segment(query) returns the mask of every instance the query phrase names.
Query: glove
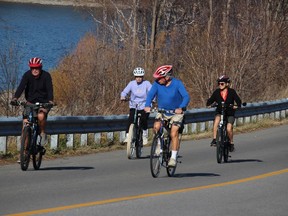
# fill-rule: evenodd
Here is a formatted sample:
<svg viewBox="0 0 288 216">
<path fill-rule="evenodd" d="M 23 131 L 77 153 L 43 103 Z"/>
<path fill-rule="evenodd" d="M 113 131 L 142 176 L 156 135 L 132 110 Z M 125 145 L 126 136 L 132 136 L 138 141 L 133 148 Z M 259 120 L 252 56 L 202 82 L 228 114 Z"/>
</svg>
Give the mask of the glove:
<svg viewBox="0 0 288 216">
<path fill-rule="evenodd" d="M 10 103 L 12 106 L 18 106 L 19 104 L 17 100 L 17 98 L 13 98 Z"/>
</svg>

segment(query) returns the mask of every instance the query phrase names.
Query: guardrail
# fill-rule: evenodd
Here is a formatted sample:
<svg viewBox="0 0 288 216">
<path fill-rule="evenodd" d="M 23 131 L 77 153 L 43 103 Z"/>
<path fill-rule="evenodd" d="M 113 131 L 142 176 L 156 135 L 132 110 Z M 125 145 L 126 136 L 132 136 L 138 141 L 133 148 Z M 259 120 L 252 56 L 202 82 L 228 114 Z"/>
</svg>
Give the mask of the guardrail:
<svg viewBox="0 0 288 216">
<path fill-rule="evenodd" d="M 106 142 L 112 142 L 116 139 L 120 142 L 124 141 L 125 134 L 125 130 L 128 118 L 128 115 L 113 115 L 109 116 L 49 116 L 48 118 L 46 132 L 51 135 L 50 137 L 50 148 L 54 149 L 58 147 L 59 134 L 66 134 L 66 147 L 73 147 L 74 134 L 80 134 L 80 145 L 86 145 L 88 140 L 87 135 L 91 133 L 94 134 L 94 142 L 99 144 L 103 133 L 106 133 Z M 253 121 L 256 121 L 265 117 L 265 115 L 271 118 L 280 119 L 286 118 L 288 113 L 288 99 L 283 99 L 281 100 L 269 101 L 253 103 L 248 103 L 247 106 L 236 111 L 236 115 L 237 121 L 235 121 L 235 126 Z M 184 133 L 194 133 L 204 131 L 212 128 L 214 117 L 214 113 L 215 109 L 207 108 L 202 108 L 185 111 L 185 126 Z M 6 155 L 7 149 L 7 143 L 8 137 L 17 137 L 17 146 L 19 147 L 22 123 L 22 116 L 17 117 L 0 117 L 0 152 Z M 154 114 L 151 114 L 148 123 L 150 128 L 152 127 L 154 119 Z M 120 135 L 115 135 L 116 131 Z"/>
</svg>

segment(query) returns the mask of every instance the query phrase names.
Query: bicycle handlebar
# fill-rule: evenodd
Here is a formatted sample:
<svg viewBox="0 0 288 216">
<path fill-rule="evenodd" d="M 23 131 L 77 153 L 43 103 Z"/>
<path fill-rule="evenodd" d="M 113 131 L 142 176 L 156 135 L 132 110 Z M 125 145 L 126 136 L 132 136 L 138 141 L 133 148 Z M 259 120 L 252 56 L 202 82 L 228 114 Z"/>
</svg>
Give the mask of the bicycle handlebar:
<svg viewBox="0 0 288 216">
<path fill-rule="evenodd" d="M 51 107 L 56 106 L 56 104 L 48 103 L 44 103 L 36 102 L 35 104 L 31 104 L 26 101 L 18 101 L 13 100 L 9 103 L 13 106 L 17 106 L 30 107 L 34 107 L 53 108 Z"/>
</svg>

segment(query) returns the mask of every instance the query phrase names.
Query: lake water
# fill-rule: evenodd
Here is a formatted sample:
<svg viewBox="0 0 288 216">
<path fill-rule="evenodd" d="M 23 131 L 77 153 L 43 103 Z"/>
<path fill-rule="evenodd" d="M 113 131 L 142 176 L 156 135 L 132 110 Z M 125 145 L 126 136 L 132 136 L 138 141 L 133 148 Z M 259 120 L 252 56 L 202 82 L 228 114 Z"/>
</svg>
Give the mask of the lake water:
<svg viewBox="0 0 288 216">
<path fill-rule="evenodd" d="M 95 28 L 95 24 L 87 14 L 77 11 L 73 7 L 67 6 L 51 6 L 32 4 L 4 3 L 0 3 L 0 46 L 1 52 L 6 52 L 7 48 L 11 47 L 12 43 L 16 44 L 19 53 L 21 57 L 21 62 L 19 62 L 19 67 L 21 70 L 21 74 L 28 69 L 28 60 L 32 57 L 41 57 L 43 60 L 44 69 L 49 70 L 56 67 L 60 59 L 75 48 L 80 39 L 88 32 L 92 31 L 93 32 Z"/>
</svg>

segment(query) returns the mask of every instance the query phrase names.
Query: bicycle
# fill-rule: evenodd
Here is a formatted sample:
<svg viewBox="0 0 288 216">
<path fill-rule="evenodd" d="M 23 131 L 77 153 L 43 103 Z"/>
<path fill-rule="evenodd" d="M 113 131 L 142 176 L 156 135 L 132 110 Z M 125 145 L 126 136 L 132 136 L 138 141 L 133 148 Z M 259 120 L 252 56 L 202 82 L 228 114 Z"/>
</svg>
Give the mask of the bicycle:
<svg viewBox="0 0 288 216">
<path fill-rule="evenodd" d="M 166 169 L 167 174 L 169 177 L 173 177 L 175 173 L 177 165 L 180 161 L 179 160 L 179 156 L 177 153 L 176 162 L 176 166 L 174 167 L 169 167 L 168 165 L 171 155 L 171 139 L 170 135 L 171 129 L 172 124 L 169 122 L 164 120 L 164 114 L 166 113 L 175 114 L 174 111 L 160 110 L 158 110 L 158 113 L 161 113 L 160 123 L 160 130 L 154 136 L 151 147 L 150 158 L 150 167 L 151 173 L 154 178 L 158 177 L 160 173 L 161 167 L 165 167 Z M 182 132 L 184 124 L 182 121 L 182 125 L 179 130 L 179 147 L 180 149 L 180 145 L 182 137 Z M 177 152 L 179 153 L 179 149 L 178 150 Z"/>
<path fill-rule="evenodd" d="M 135 158 L 135 151 L 136 153 L 136 158 L 137 158 L 141 158 L 143 145 L 143 130 L 141 126 L 141 114 L 138 109 L 145 101 L 140 102 L 136 103 L 132 101 L 129 102 L 134 103 L 135 107 L 135 111 L 133 119 L 133 123 L 130 124 L 128 133 L 127 142 L 127 155 L 128 159 L 130 159 Z"/>
<path fill-rule="evenodd" d="M 26 102 L 17 101 L 13 102 L 12 100 L 11 105 L 16 106 L 22 106 L 25 108 L 29 108 L 29 113 L 27 121 L 24 124 L 23 130 L 21 136 L 20 159 L 20 165 L 22 170 L 25 171 L 28 169 L 30 158 L 32 155 L 33 166 L 35 170 L 39 170 L 40 167 L 42 162 L 42 157 L 45 153 L 45 150 L 40 144 L 41 137 L 40 139 L 38 120 L 37 116 L 33 115 L 33 113 L 38 113 L 39 108 L 52 108 L 54 104 L 48 103 L 41 103 L 29 104 Z"/>
<path fill-rule="evenodd" d="M 217 163 L 221 163 L 223 158 L 223 160 L 226 164 L 228 162 L 228 158 L 232 156 L 229 155 L 229 146 L 230 142 L 227 131 L 227 122 L 226 109 L 229 107 L 234 107 L 234 105 L 232 104 L 226 105 L 224 101 L 222 101 L 221 104 L 220 123 L 219 121 L 216 137 L 216 153 Z M 216 102 L 215 104 L 210 107 L 217 107 L 218 105 Z M 241 105 L 246 106 L 246 102 Z"/>
</svg>

